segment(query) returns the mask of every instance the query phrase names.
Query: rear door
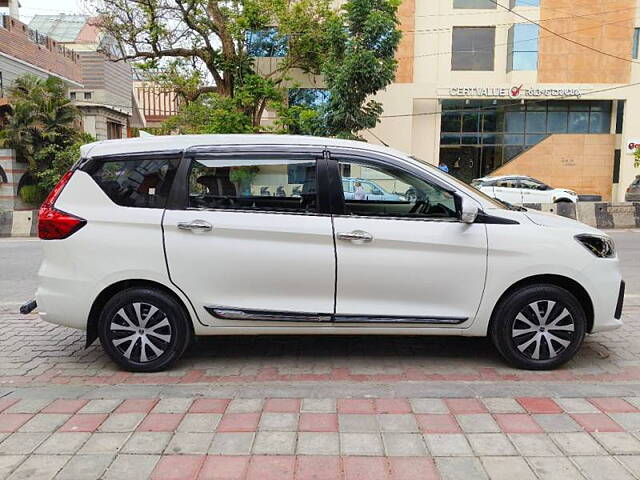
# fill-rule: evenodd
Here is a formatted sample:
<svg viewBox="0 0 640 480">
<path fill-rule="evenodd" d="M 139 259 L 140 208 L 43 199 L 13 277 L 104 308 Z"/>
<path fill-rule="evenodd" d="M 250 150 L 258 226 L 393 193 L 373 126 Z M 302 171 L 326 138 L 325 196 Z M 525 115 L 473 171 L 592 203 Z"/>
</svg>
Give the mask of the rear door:
<svg viewBox="0 0 640 480">
<path fill-rule="evenodd" d="M 172 282 L 186 294 L 194 305 L 202 322 L 213 326 L 259 326 L 310 322 L 329 321 L 334 308 L 335 260 L 331 218 L 319 194 L 319 170 L 325 161 L 319 152 L 274 152 L 272 147 L 270 152 L 255 151 L 237 152 L 233 154 L 201 153 L 184 160 L 181 166 L 181 180 L 186 187 L 167 211 L 163 220 L 168 266 Z M 279 192 L 277 197 L 264 192 Z"/>
<path fill-rule="evenodd" d="M 506 178 L 497 180 L 494 189 L 495 198 L 513 204 L 521 204 L 523 199 L 518 179 L 514 177 Z"/>
</svg>

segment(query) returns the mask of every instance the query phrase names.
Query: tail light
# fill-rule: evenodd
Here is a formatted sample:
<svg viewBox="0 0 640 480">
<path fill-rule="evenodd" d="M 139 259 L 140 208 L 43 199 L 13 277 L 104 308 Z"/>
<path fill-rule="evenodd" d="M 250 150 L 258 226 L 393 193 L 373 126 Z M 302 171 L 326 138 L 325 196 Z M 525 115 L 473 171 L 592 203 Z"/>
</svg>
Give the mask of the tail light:
<svg viewBox="0 0 640 480">
<path fill-rule="evenodd" d="M 86 224 L 86 220 L 76 216 L 54 208 L 54 204 L 60 194 L 73 175 L 73 171 L 68 171 L 61 179 L 47 197 L 41 206 L 39 211 L 38 224 L 38 234 L 39 238 L 44 240 L 63 239 L 68 237 L 80 229 Z"/>
</svg>

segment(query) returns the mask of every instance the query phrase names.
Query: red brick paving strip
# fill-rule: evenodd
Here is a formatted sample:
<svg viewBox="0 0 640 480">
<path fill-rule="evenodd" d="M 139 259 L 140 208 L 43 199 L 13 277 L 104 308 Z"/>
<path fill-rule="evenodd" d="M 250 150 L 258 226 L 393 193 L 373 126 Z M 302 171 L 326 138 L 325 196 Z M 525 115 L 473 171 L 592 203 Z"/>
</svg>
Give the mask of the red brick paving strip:
<svg viewBox="0 0 640 480">
<path fill-rule="evenodd" d="M 337 414 L 327 413 L 300 413 L 298 430 L 304 432 L 338 432 L 338 418 Z"/>
<path fill-rule="evenodd" d="M 410 403 L 406 399 L 396 398 L 384 398 L 382 399 L 375 399 L 374 402 L 377 413 L 400 414 L 407 413 L 411 413 L 412 411 Z"/>
<path fill-rule="evenodd" d="M 499 426 L 504 433 L 542 433 L 543 429 L 537 423 L 533 418 L 526 414 L 495 414 L 494 417 Z"/>
<path fill-rule="evenodd" d="M 127 399 L 116 409 L 115 413 L 149 413 L 154 407 L 159 400 L 157 399 Z"/>
<path fill-rule="evenodd" d="M 577 414 L 571 414 L 571 416 L 586 432 L 622 432 L 625 430 L 607 415 L 600 413 L 587 413 Z"/>
<path fill-rule="evenodd" d="M 562 413 L 563 409 L 550 398 L 532 397 L 527 397 L 525 398 L 518 398 L 516 399 L 527 412 L 535 414 L 547 414 Z"/>
<path fill-rule="evenodd" d="M 249 467 L 247 476 L 247 480 L 285 480 L 294 478 L 295 464 L 295 456 L 281 456 L 253 456 L 249 463 Z"/>
<path fill-rule="evenodd" d="M 104 421 L 108 416 L 108 414 L 75 414 L 58 430 L 64 432 L 94 432 Z"/>
<path fill-rule="evenodd" d="M 240 480 L 245 479 L 250 457 L 246 456 L 208 456 L 206 459 L 198 476 L 198 480 Z"/>
<path fill-rule="evenodd" d="M 298 456 L 296 460 L 296 469 L 295 476 L 296 480 L 335 480 L 342 478 L 342 472 L 341 459 L 338 457 L 322 456 Z"/>
<path fill-rule="evenodd" d="M 371 414 L 375 413 L 375 408 L 374 403 L 372 399 L 337 399 L 336 404 L 338 413 L 347 414 Z"/>
<path fill-rule="evenodd" d="M 477 399 L 455 398 L 451 399 L 445 399 L 445 402 L 449 409 L 451 413 L 458 414 L 463 414 L 484 413 L 487 411 L 485 406 Z"/>
<path fill-rule="evenodd" d="M 218 432 L 252 432 L 256 431 L 260 417 L 260 413 L 227 413 L 222 418 L 217 429 Z"/>
<path fill-rule="evenodd" d="M 174 432 L 182 420 L 185 414 L 173 413 L 149 413 L 138 427 L 137 431 L 148 432 Z"/>
<path fill-rule="evenodd" d="M 595 406 L 602 411 L 606 413 L 624 413 L 639 412 L 640 410 L 623 399 L 621 398 L 590 398 L 589 401 Z"/>
<path fill-rule="evenodd" d="M 202 398 L 200 399 L 196 399 L 191 406 L 189 412 L 192 413 L 224 413 L 231 399 Z"/>
</svg>

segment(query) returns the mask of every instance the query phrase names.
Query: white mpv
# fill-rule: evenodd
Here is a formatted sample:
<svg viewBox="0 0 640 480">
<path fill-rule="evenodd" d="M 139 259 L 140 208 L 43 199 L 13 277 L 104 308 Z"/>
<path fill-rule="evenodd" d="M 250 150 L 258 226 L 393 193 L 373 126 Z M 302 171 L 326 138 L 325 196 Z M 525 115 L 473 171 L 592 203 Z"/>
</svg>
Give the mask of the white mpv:
<svg viewBox="0 0 640 480">
<path fill-rule="evenodd" d="M 211 135 L 157 137 L 96 142 L 82 148 L 80 160 L 51 193 L 39 212 L 39 232 L 45 251 L 36 298 L 41 317 L 49 322 L 85 330 L 87 346 L 99 338 L 107 354 L 124 369 L 147 372 L 165 369 L 178 360 L 196 335 L 313 334 L 361 334 L 490 336 L 501 355 L 516 367 L 544 370 L 562 365 L 576 354 L 586 334 L 619 328 L 624 290 L 613 242 L 601 231 L 565 218 L 531 211 L 512 211 L 471 187 L 433 167 L 393 150 L 357 142 L 312 137 Z M 393 195 L 382 198 L 344 196 L 343 178 L 369 180 Z"/>
</svg>

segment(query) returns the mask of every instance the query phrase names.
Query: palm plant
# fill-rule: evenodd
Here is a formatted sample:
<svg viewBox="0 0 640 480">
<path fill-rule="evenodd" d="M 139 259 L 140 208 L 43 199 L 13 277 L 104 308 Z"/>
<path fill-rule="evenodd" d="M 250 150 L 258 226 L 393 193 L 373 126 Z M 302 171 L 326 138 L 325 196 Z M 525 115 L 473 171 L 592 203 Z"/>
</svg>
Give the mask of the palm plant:
<svg viewBox="0 0 640 480">
<path fill-rule="evenodd" d="M 26 74 L 16 79 L 9 91 L 11 112 L 7 116 L 7 121 L 4 128 L 0 133 L 0 146 L 14 149 L 18 160 L 28 164 L 30 174 L 35 176 L 40 171 L 48 167 L 46 163 L 46 158 L 39 158 L 38 152 L 44 148 L 53 145 L 65 147 L 73 143 L 77 137 L 75 126 L 78 116 L 78 112 L 66 95 L 66 87 L 62 81 L 54 77 L 43 79 L 30 74 Z"/>
</svg>

